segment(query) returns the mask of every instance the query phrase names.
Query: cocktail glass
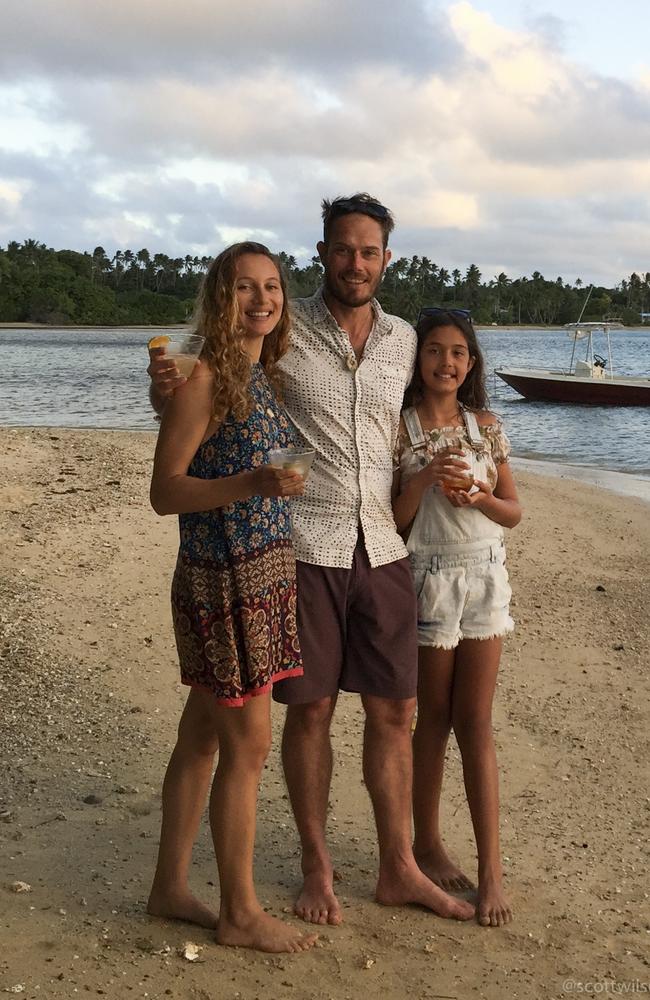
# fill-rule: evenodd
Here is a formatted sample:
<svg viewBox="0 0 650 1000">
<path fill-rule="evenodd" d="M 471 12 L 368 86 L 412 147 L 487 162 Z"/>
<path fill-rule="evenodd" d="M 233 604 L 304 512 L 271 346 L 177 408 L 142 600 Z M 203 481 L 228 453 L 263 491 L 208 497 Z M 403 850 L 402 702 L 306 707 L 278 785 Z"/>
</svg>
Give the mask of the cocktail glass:
<svg viewBox="0 0 650 1000">
<path fill-rule="evenodd" d="M 162 349 L 165 356 L 174 362 L 181 376 L 189 378 L 199 357 L 205 341 L 203 337 L 196 334 L 180 333 L 156 337 L 149 341 L 148 347 Z"/>
<path fill-rule="evenodd" d="M 474 468 L 473 453 L 464 446 L 460 438 L 457 442 L 453 442 L 453 446 L 462 449 L 464 453 L 462 457 L 454 454 L 452 458 L 464 461 L 470 468 L 465 469 L 457 468 L 442 477 L 441 484 L 443 491 L 447 492 L 451 492 L 460 490 L 470 492 L 474 486 Z"/>
<path fill-rule="evenodd" d="M 441 479 L 441 485 L 444 491 L 456 491 L 460 490 L 469 492 L 474 487 L 474 477 L 471 470 L 464 470 L 458 469 L 452 474 L 445 476 Z"/>
<path fill-rule="evenodd" d="M 278 448 L 270 449 L 268 453 L 268 463 L 273 467 L 285 469 L 296 472 L 306 479 L 312 464 L 315 453 L 314 450 L 295 447 Z"/>
</svg>

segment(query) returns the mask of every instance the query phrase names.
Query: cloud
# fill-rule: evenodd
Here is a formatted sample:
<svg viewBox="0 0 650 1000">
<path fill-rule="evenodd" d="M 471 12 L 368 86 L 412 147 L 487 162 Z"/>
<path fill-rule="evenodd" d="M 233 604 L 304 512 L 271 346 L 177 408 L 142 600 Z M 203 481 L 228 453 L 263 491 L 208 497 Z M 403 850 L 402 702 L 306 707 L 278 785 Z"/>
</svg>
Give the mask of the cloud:
<svg viewBox="0 0 650 1000">
<path fill-rule="evenodd" d="M 0 165 L 0 241 L 31 236 L 53 245 L 83 248 L 127 246 L 177 254 L 215 252 L 237 232 L 260 238 L 307 259 L 320 233 L 319 203 L 322 197 L 370 189 L 394 209 L 398 223 L 393 248 L 401 254 L 424 253 L 450 268 L 476 262 L 485 271 L 572 273 L 585 260 L 593 276 L 613 281 L 647 261 L 647 235 L 638 221 L 649 217 L 650 85 L 648 79 L 620 81 L 572 63 L 564 44 L 564 21 L 532 19 L 527 30 L 509 30 L 467 0 L 446 5 L 427 0 L 366 0 L 345 6 L 341 0 L 252 0 L 243 7 L 190 0 L 180 8 L 167 0 L 108 5 L 69 0 L 12 0 L 0 63 Z M 606 248 L 600 231 L 606 219 L 609 238 Z"/>
<path fill-rule="evenodd" d="M 90 3 L 86 0 L 5 0 L 5 20 L 0 70 L 9 76 L 48 74 L 90 79 L 136 78 L 167 75 L 172 65 L 176 72 L 199 78 L 227 76 L 235 70 L 244 73 L 286 65 L 330 79 L 334 73 L 346 77 L 350 67 L 369 65 L 399 65 L 411 73 L 429 69 L 432 64 L 449 64 L 462 54 L 439 9 L 416 0 L 402 0 L 398 3 L 381 3 L 376 0 L 249 0 L 244 4 L 215 3 L 210 0 L 187 0 L 180 6 L 168 0 L 140 0 L 136 3 Z"/>
</svg>

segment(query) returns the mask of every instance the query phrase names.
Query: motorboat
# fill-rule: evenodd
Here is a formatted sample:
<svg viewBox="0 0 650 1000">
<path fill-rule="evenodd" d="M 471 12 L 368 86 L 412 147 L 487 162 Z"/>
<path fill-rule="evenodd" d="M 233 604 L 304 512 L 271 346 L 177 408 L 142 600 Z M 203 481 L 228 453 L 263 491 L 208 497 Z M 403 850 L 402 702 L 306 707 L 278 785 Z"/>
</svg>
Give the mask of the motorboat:
<svg viewBox="0 0 650 1000">
<path fill-rule="evenodd" d="M 615 320 L 599 322 L 582 322 L 566 324 L 565 328 L 573 341 L 573 348 L 568 369 L 563 371 L 538 368 L 521 368 L 511 367 L 494 369 L 496 375 L 527 399 L 553 402 L 627 406 L 650 406 L 650 376 L 631 376 L 615 374 L 613 369 L 610 330 L 623 328 L 623 324 Z M 594 352 L 594 336 L 599 334 L 605 338 L 607 357 Z M 576 360 L 576 343 L 586 339 L 586 353 L 584 360 Z"/>
</svg>

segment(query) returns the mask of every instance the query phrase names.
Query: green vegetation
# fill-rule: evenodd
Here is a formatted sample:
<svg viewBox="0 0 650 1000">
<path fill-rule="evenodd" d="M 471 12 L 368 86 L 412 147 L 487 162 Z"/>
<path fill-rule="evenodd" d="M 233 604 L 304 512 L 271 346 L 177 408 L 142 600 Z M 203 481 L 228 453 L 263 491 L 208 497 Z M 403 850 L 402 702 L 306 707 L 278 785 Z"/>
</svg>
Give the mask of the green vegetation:
<svg viewBox="0 0 650 1000">
<path fill-rule="evenodd" d="M 111 259 L 100 246 L 91 253 L 50 249 L 33 239 L 21 244 L 15 241 L 0 249 L 0 322 L 95 325 L 161 325 L 183 323 L 190 318 L 201 278 L 211 261 L 208 257 L 171 258 L 164 254 L 150 254 L 148 250 L 118 250 Z M 464 275 L 457 269 L 450 272 L 423 256 L 397 259 L 387 269 L 380 296 L 384 308 L 413 322 L 421 304 L 469 307 L 477 324 L 557 324 L 577 320 L 587 293 L 579 278 L 573 286 L 561 279 L 547 280 L 537 271 L 530 277 L 511 279 L 504 273 L 484 282 L 476 265 L 469 265 Z M 641 313 L 650 310 L 650 271 L 641 276 L 634 273 L 612 289 L 594 287 L 583 319 L 592 321 L 615 316 L 628 325 L 639 325 Z M 299 267 L 294 257 L 281 253 L 293 297 L 312 293 L 321 281 L 322 269 L 317 256 L 305 267 Z"/>
</svg>

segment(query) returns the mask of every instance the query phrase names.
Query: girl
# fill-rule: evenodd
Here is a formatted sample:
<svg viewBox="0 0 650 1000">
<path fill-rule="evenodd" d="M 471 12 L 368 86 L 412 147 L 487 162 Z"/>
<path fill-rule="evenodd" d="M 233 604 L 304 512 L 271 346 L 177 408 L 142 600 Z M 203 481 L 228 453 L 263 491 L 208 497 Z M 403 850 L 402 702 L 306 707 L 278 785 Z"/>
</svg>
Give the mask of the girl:
<svg viewBox="0 0 650 1000">
<path fill-rule="evenodd" d="M 163 786 L 163 818 L 158 862 L 148 907 L 150 913 L 216 926 L 216 939 L 221 944 L 250 947 L 270 952 L 294 952 L 311 947 L 317 935 L 305 936 L 262 910 L 253 886 L 253 860 L 258 784 L 271 739 L 270 694 L 274 681 L 303 674 L 296 627 L 295 561 L 290 538 L 290 513 L 286 497 L 302 494 L 305 481 L 297 474 L 266 465 L 268 449 L 292 443 L 290 425 L 271 388 L 276 378 L 276 362 L 288 348 L 289 322 L 286 288 L 276 259 L 259 243 L 239 243 L 222 252 L 209 268 L 199 301 L 197 331 L 206 339 L 202 355 L 187 384 L 178 388 L 165 407 L 154 460 L 150 502 L 158 514 L 180 514 L 180 548 L 172 588 L 172 609 L 182 682 L 191 686 Z M 208 807 L 222 894 L 218 918 L 189 892 L 188 875 L 192 847 L 205 803 L 217 747 L 219 756 Z"/>
<path fill-rule="evenodd" d="M 415 835 L 414 852 L 422 870 L 445 890 L 474 888 L 445 852 L 439 829 L 439 806 L 447 741 L 452 726 L 461 752 L 465 785 L 478 851 L 478 920 L 482 925 L 501 926 L 511 920 L 511 909 L 503 891 L 498 828 L 498 781 L 491 712 L 503 635 L 514 628 L 509 613 L 510 590 L 505 564 L 503 528 L 517 525 L 522 515 L 508 459 L 510 445 L 499 420 L 487 410 L 483 360 L 468 311 L 431 308 L 422 311 L 417 325 L 418 349 L 416 369 L 407 393 L 396 447 L 393 501 L 396 524 L 407 540 L 418 598 L 418 716 L 413 741 L 414 762 L 413 801 Z"/>
</svg>

